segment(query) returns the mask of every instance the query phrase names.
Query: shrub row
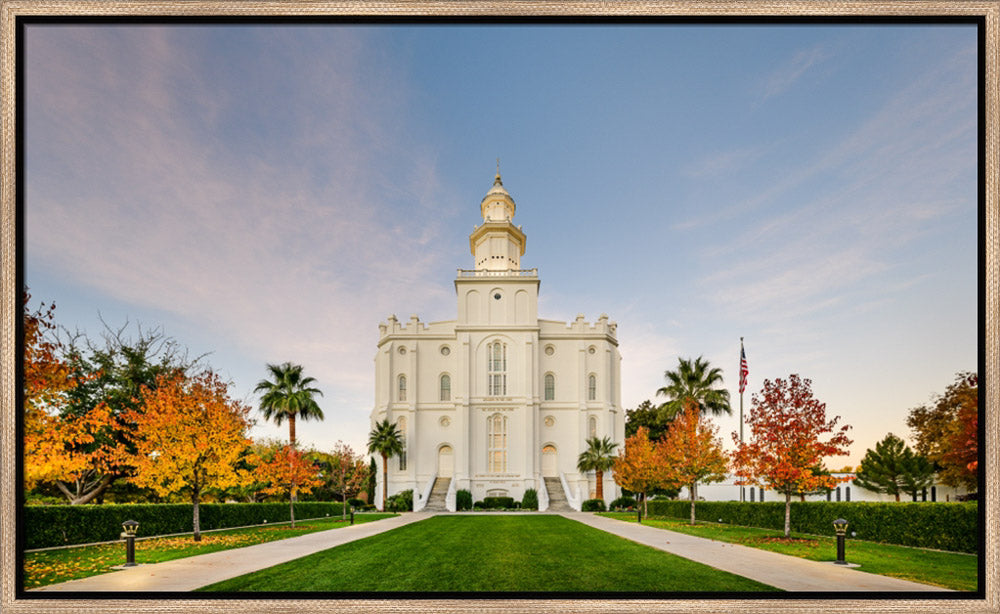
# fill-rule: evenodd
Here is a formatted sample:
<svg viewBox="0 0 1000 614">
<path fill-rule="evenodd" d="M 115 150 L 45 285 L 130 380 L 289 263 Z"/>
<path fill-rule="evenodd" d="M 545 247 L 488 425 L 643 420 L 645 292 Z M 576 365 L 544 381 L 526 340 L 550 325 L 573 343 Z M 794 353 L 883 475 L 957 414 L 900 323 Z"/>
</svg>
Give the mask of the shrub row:
<svg viewBox="0 0 1000 614">
<path fill-rule="evenodd" d="M 978 511 L 976 503 L 844 502 L 791 502 L 790 523 L 792 531 L 822 535 L 834 535 L 832 520 L 843 518 L 849 521 L 848 535 L 857 539 L 901 545 L 974 553 L 978 547 Z M 700 520 L 745 526 L 783 530 L 785 502 L 719 502 L 703 501 L 696 504 L 696 518 Z M 690 515 L 690 501 L 650 500 L 649 515 L 689 519 Z"/>
<path fill-rule="evenodd" d="M 600 511 L 606 511 L 605 503 L 602 499 L 598 499 L 588 499 L 583 501 L 581 507 L 581 511 L 587 512 Z"/>
<path fill-rule="evenodd" d="M 413 510 L 413 489 L 408 489 L 391 496 L 386 500 L 385 510 L 392 512 L 405 512 Z"/>
<path fill-rule="evenodd" d="M 25 535 L 25 548 L 29 549 L 117 540 L 122 532 L 122 522 L 130 519 L 139 522 L 138 537 L 190 532 L 194 529 L 192 504 L 105 504 L 94 505 L 25 506 L 23 520 Z M 236 503 L 228 504 L 204 503 L 199 506 L 200 530 L 208 530 L 262 524 L 266 522 L 282 522 L 290 520 L 289 503 Z M 296 520 L 341 515 L 341 502 L 296 502 L 295 514 Z"/>
</svg>

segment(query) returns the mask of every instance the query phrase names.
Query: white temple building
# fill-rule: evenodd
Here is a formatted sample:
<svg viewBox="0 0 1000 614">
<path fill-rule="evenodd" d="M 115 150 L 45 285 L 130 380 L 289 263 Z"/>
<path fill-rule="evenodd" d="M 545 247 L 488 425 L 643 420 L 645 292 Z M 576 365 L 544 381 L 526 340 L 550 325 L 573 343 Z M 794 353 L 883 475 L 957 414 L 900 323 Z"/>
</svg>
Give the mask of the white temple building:
<svg viewBox="0 0 1000 614">
<path fill-rule="evenodd" d="M 405 454 L 388 460 L 388 494 L 414 489 L 414 511 L 425 509 L 455 510 L 455 491 L 469 490 L 475 502 L 490 496 L 510 496 L 519 502 L 526 489 L 537 490 L 540 509 L 580 509 L 583 500 L 596 496 L 596 476 L 577 471 L 577 460 L 590 436 L 606 437 L 623 447 L 625 418 L 620 396 L 620 357 L 615 324 L 605 314 L 589 324 L 581 314 L 571 323 L 538 318 L 537 308 L 540 280 L 536 269 L 521 269 L 527 235 L 512 222 L 517 206 L 503 185 L 498 169 L 493 185 L 479 205 L 483 222 L 469 235 L 474 268 L 459 269 L 454 283 L 457 297 L 457 319 L 425 323 L 414 315 L 404 324 L 391 315 L 380 327 L 375 364 L 375 403 L 370 417 L 372 426 L 385 419 L 397 425 L 404 438 Z M 608 470 L 602 480 L 606 504 L 621 494 Z M 383 473 L 379 455 L 375 503 L 381 507 Z"/>
</svg>

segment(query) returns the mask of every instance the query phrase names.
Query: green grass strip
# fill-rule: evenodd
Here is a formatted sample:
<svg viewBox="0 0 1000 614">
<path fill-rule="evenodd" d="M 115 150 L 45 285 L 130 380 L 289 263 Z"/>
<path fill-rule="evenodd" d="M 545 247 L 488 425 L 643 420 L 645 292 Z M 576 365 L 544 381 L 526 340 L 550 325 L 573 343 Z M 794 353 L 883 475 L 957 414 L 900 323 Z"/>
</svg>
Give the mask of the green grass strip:
<svg viewBox="0 0 1000 614">
<path fill-rule="evenodd" d="M 860 571 L 933 585 L 961 591 L 975 591 L 977 587 L 978 559 L 974 555 L 878 543 L 852 539 L 846 539 L 845 558 L 849 563 L 860 565 Z M 643 519 L 645 525 L 729 543 L 734 543 L 815 561 L 832 561 L 836 559 L 836 538 L 791 532 L 791 540 L 784 540 L 783 531 L 703 522 L 691 526 L 684 520 L 661 517 Z M 600 515 L 627 522 L 636 522 L 636 514 L 607 512 Z"/>
<path fill-rule="evenodd" d="M 202 533 L 202 540 L 194 543 L 192 534 L 136 541 L 136 562 L 140 564 L 150 564 L 283 539 L 314 532 L 338 528 L 349 525 L 338 517 L 297 521 L 294 530 L 288 524 L 254 527 Z M 24 553 L 25 589 L 29 589 L 110 572 L 113 567 L 125 563 L 125 542 Z M 369 514 L 355 514 L 355 523 L 371 522 L 397 514 Z"/>
<path fill-rule="evenodd" d="M 559 516 L 460 516 L 438 516 L 256 572 L 205 587 L 199 590 L 235 592 L 250 591 L 282 592 L 295 591 L 352 592 L 397 591 L 430 592 L 446 591 L 529 592 L 543 591 L 598 592 L 777 591 L 775 588 L 626 540 Z"/>
</svg>

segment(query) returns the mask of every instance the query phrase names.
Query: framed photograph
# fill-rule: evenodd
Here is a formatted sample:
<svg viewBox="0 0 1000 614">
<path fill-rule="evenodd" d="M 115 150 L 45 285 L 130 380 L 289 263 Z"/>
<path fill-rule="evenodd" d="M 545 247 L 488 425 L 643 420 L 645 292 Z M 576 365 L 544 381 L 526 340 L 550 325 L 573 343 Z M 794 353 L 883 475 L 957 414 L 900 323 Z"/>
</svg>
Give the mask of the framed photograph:
<svg viewBox="0 0 1000 614">
<path fill-rule="evenodd" d="M 752 610 L 996 612 L 998 381 L 998 17 L 996 2 L 713 2 L 75 3 L 0 0 L 3 73 L 2 259 L 2 599 L 4 611 L 275 610 L 628 612 Z"/>
</svg>

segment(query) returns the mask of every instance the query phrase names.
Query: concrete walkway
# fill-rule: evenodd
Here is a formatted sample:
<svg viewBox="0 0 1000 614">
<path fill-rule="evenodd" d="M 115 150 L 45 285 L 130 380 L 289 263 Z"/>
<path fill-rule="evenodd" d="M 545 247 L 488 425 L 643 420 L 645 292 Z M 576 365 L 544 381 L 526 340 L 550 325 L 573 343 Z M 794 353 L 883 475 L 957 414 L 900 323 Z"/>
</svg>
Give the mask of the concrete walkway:
<svg viewBox="0 0 1000 614">
<path fill-rule="evenodd" d="M 588 513 L 572 512 L 561 514 L 565 517 L 629 540 L 652 547 L 787 591 L 858 592 L 900 592 L 949 591 L 943 588 L 867 573 L 844 566 L 808 560 L 740 545 L 716 541 L 629 522 L 625 522 Z"/>
<path fill-rule="evenodd" d="M 28 592 L 93 591 L 130 592 L 189 591 L 224 580 L 266 568 L 360 539 L 381 533 L 415 522 L 426 519 L 429 515 L 410 513 L 395 517 L 318 532 L 266 543 L 147 565 L 142 565 L 105 574 L 33 589 Z"/>
</svg>

